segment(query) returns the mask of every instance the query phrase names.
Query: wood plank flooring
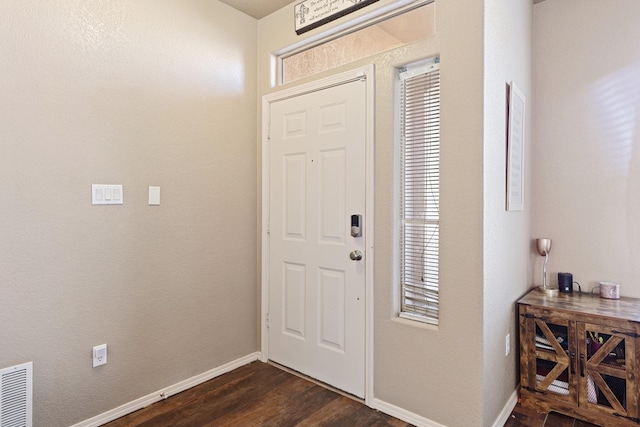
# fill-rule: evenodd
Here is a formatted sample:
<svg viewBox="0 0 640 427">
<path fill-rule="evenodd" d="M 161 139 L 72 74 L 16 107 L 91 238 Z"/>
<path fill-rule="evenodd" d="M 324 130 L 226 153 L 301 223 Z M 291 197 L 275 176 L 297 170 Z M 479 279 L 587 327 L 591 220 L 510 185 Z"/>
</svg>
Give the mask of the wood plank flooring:
<svg viewBox="0 0 640 427">
<path fill-rule="evenodd" d="M 144 426 L 162 427 L 237 426 L 350 426 L 409 427 L 409 424 L 372 409 L 359 402 L 271 365 L 259 362 L 254 362 L 121 418 L 106 424 L 105 427 Z"/>
<path fill-rule="evenodd" d="M 104 427 L 127 427 L 142 426 L 146 427 L 259 426 L 285 427 L 289 426 L 410 427 L 407 423 L 372 409 L 357 401 L 269 364 L 254 362 L 211 380 L 164 400 L 104 425 Z M 544 414 L 517 405 L 504 427 L 598 427 L 591 424 L 555 413 Z"/>
<path fill-rule="evenodd" d="M 514 409 L 508 421 L 506 422 L 504 427 L 598 427 L 596 425 L 569 417 L 565 415 L 553 412 L 548 413 L 540 413 L 533 409 L 525 408 L 518 404 Z"/>
</svg>

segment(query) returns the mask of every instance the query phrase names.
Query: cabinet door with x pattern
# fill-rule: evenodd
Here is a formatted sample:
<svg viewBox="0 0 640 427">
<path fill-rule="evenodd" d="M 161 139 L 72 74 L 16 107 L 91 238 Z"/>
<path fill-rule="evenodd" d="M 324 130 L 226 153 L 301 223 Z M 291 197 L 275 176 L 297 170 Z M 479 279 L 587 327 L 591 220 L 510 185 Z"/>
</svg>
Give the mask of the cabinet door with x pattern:
<svg viewBox="0 0 640 427">
<path fill-rule="evenodd" d="M 636 345 L 635 331 L 599 324 L 583 323 L 577 323 L 579 358 L 579 405 L 584 408 L 595 409 L 617 416 L 637 420 L 638 412 L 636 395 L 637 389 L 635 374 L 636 370 L 632 363 L 635 361 Z"/>
<path fill-rule="evenodd" d="M 554 396 L 555 400 L 573 404 L 578 402 L 576 387 L 575 363 L 576 353 L 575 340 L 570 339 L 575 336 L 575 322 L 560 318 L 551 316 L 534 309 L 530 309 L 522 315 L 521 324 L 521 337 L 529 337 L 522 342 L 522 352 L 528 356 L 521 358 L 521 368 L 523 379 L 523 386 L 531 392 Z"/>
</svg>

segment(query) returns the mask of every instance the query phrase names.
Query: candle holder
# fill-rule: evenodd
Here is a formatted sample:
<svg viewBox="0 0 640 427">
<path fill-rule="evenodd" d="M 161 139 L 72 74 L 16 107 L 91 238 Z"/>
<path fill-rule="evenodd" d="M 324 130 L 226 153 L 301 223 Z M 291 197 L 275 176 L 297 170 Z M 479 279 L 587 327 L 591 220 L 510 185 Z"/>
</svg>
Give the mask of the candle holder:
<svg viewBox="0 0 640 427">
<path fill-rule="evenodd" d="M 551 239 L 545 238 L 536 239 L 536 244 L 537 250 L 540 255 L 546 257 L 543 266 L 543 285 L 539 290 L 543 292 L 548 296 L 557 296 L 559 291 L 560 290 L 556 287 L 547 286 L 547 265 L 552 242 Z"/>
</svg>

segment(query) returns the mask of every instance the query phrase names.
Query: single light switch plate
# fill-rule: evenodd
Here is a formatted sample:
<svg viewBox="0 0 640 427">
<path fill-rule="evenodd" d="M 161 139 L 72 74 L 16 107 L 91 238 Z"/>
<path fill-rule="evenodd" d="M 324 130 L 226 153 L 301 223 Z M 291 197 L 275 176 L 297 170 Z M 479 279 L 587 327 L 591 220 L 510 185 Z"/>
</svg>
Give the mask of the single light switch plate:
<svg viewBox="0 0 640 427">
<path fill-rule="evenodd" d="M 510 353 L 510 333 L 508 333 L 505 338 L 505 356 L 508 356 Z"/>
<path fill-rule="evenodd" d="M 118 185 L 92 184 L 92 205 L 119 205 L 123 204 L 123 185 Z"/>
<path fill-rule="evenodd" d="M 149 205 L 160 205 L 160 187 L 156 186 L 150 186 L 149 189 Z"/>
<path fill-rule="evenodd" d="M 107 344 L 97 346 L 93 347 L 93 367 L 95 367 L 106 364 L 107 362 Z"/>
</svg>

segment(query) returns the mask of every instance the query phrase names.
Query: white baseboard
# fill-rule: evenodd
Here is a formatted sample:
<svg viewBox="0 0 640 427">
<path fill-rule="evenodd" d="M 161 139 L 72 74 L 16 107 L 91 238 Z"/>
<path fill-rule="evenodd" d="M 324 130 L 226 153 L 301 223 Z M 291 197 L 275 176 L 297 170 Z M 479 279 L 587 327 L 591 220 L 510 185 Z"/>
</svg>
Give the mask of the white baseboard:
<svg viewBox="0 0 640 427">
<path fill-rule="evenodd" d="M 396 418 L 419 427 L 446 427 L 446 426 L 401 408 L 375 398 L 373 408 Z M 517 403 L 519 386 L 512 394 L 497 418 L 492 427 L 502 427 L 504 426 Z"/>
<path fill-rule="evenodd" d="M 503 427 L 509 418 L 518 401 L 518 391 L 520 387 L 518 386 L 514 391 L 507 402 L 494 423 L 492 427 Z"/>
<path fill-rule="evenodd" d="M 375 409 L 418 427 L 447 427 L 443 425 L 396 406 L 375 398 L 373 401 L 373 409 Z"/>
<path fill-rule="evenodd" d="M 256 352 L 213 369 L 185 380 L 178 383 L 145 396 L 106 412 L 76 424 L 70 427 L 97 427 L 143 408 L 200 384 L 245 365 L 257 360 L 260 358 L 260 353 Z"/>
</svg>

